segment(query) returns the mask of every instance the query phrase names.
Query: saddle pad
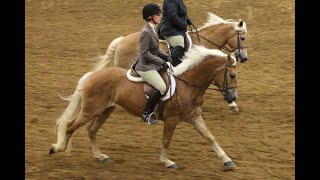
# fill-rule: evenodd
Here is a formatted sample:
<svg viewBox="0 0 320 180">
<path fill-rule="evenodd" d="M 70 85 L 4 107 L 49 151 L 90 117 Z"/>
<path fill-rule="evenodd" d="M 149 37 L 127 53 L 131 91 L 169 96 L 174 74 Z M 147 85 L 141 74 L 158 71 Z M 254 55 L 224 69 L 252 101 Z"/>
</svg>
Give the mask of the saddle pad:
<svg viewBox="0 0 320 180">
<path fill-rule="evenodd" d="M 164 95 L 161 99 L 163 102 L 167 100 L 174 94 L 176 87 L 176 83 L 175 79 L 171 73 L 170 75 L 171 83 L 169 87 L 169 89 L 166 94 L 167 95 Z M 171 91 L 171 95 L 170 93 Z"/>
</svg>

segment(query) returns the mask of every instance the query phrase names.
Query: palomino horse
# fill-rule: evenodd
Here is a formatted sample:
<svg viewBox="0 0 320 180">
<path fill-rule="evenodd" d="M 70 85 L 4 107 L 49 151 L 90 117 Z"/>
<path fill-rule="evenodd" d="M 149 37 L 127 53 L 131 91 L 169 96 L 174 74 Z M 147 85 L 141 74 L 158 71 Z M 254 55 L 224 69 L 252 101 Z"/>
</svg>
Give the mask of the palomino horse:
<svg viewBox="0 0 320 180">
<path fill-rule="evenodd" d="M 208 20 L 206 24 L 202 27 L 198 29 L 198 37 L 196 31 L 192 31 L 188 32 L 191 38 L 193 45 L 200 44 L 205 47 L 211 49 L 224 49 L 230 52 L 234 51 L 237 58 L 241 63 L 247 60 L 246 40 L 247 34 L 247 30 L 245 22 L 241 20 L 238 22 L 234 22 L 230 20 L 224 20 L 216 15 L 212 13 L 208 13 Z M 138 50 L 139 36 L 139 32 L 135 32 L 137 33 L 130 34 L 124 37 L 120 37 L 113 40 L 109 46 L 105 55 L 98 58 L 96 63 L 91 71 L 97 71 L 104 68 L 113 66 L 117 66 L 129 69 L 133 63 L 137 55 Z M 236 103 L 234 101 L 228 102 L 229 106 L 232 111 L 238 112 L 239 110 Z M 166 43 L 162 41 L 162 43 L 160 43 L 160 47 L 164 52 L 168 52 L 168 48 Z M 228 43 L 232 50 L 225 47 Z"/>
<path fill-rule="evenodd" d="M 234 57 L 229 56 L 218 50 L 207 49 L 201 46 L 196 46 L 187 52 L 182 63 L 173 69 L 174 74 L 176 81 L 176 90 L 170 100 L 159 103 L 155 109 L 159 119 L 164 121 L 163 142 L 159 160 L 164 163 L 165 167 L 176 168 L 175 162 L 171 161 L 168 156 L 168 150 L 172 136 L 177 125 L 181 122 L 186 122 L 191 124 L 213 148 L 213 149 L 222 160 L 225 168 L 233 168 L 235 165 L 218 144 L 216 140 L 207 127 L 202 117 L 202 111 L 203 97 L 206 90 L 212 82 L 222 91 L 226 99 L 231 100 L 236 100 L 237 96 L 236 86 L 237 84 L 236 69 L 236 61 Z M 48 154 L 65 151 L 72 135 L 79 127 L 91 121 L 88 127 L 89 137 L 91 141 L 93 156 L 100 161 L 108 160 L 108 156 L 102 153 L 96 144 L 96 137 L 98 130 L 108 117 L 115 107 L 119 107 L 136 116 L 141 116 L 147 101 L 143 88 L 145 83 L 138 83 L 129 81 L 126 75 L 127 69 L 119 67 L 110 67 L 93 73 L 84 81 L 80 82 L 68 106 L 57 122 L 57 144 L 53 145 Z"/>
</svg>

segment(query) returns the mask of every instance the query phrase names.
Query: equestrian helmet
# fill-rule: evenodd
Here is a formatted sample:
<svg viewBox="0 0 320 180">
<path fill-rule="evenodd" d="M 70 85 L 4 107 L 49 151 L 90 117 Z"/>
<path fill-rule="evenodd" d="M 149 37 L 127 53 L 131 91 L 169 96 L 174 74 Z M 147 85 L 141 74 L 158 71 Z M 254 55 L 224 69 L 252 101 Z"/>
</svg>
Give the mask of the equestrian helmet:
<svg viewBox="0 0 320 180">
<path fill-rule="evenodd" d="M 160 8 L 157 4 L 151 3 L 148 4 L 143 7 L 142 15 L 143 13 L 143 19 L 147 20 L 148 17 L 159 13 L 163 13 L 162 12 Z"/>
</svg>

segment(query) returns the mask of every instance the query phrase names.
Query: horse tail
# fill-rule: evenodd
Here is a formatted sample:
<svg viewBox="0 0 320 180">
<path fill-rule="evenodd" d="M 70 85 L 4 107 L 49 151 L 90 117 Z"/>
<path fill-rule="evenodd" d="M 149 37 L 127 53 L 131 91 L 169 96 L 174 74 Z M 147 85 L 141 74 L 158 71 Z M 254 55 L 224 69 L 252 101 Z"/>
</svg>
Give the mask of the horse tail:
<svg viewBox="0 0 320 180">
<path fill-rule="evenodd" d="M 115 52 L 116 48 L 120 43 L 121 41 L 124 37 L 122 36 L 113 40 L 109 46 L 108 47 L 106 54 L 102 56 L 99 56 L 96 60 L 97 62 L 92 69 L 93 72 L 97 71 L 101 69 L 106 68 L 108 67 L 111 61 L 114 57 Z"/>
<path fill-rule="evenodd" d="M 77 89 L 80 89 L 81 90 L 83 86 L 85 80 L 89 78 L 88 77 L 93 73 L 91 72 L 86 73 L 84 76 L 82 76 L 78 82 L 78 84 L 76 88 L 76 92 L 75 90 L 74 94 L 70 95 L 71 96 L 65 97 L 61 96 L 59 92 L 57 92 L 58 96 L 62 99 L 67 101 L 71 101 L 73 96 L 77 91 Z"/>
<path fill-rule="evenodd" d="M 79 81 L 75 91 L 74 91 L 73 95 L 69 96 L 70 101 L 67 107 L 61 116 L 57 119 L 56 124 L 56 131 L 58 139 L 58 141 L 59 143 L 61 139 L 64 139 L 66 132 L 68 122 L 69 122 L 76 118 L 80 111 L 81 100 L 82 92 L 83 87 L 86 80 L 93 72 L 89 72 L 85 74 Z"/>
<path fill-rule="evenodd" d="M 106 54 L 102 56 L 100 56 L 95 60 L 99 62 L 97 62 L 92 69 L 93 72 L 97 71 L 101 69 L 107 68 L 114 56 L 114 55 L 116 48 L 120 43 L 120 41 L 125 37 L 119 37 L 115 39 L 114 39 L 108 47 Z M 58 96 L 62 99 L 67 101 L 71 101 L 73 95 L 67 96 L 69 97 L 65 97 L 61 96 L 58 92 Z M 88 73 L 84 75 L 80 80 L 77 87 L 81 84 L 79 84 L 81 80 L 82 78 L 83 80 L 83 81 L 87 79 L 89 75 L 88 74 Z"/>
</svg>

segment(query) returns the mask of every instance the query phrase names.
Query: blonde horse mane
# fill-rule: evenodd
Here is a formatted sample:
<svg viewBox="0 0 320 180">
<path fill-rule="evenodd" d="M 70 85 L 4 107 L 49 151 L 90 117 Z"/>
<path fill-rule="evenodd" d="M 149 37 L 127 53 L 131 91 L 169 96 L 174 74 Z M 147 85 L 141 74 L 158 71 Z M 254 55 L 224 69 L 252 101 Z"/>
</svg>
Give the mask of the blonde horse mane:
<svg viewBox="0 0 320 180">
<path fill-rule="evenodd" d="M 238 31 L 247 31 L 246 26 L 246 24 L 243 20 L 243 26 L 239 28 L 238 25 L 239 22 L 235 22 L 234 20 L 230 19 L 225 20 L 221 18 L 215 14 L 211 12 L 209 12 L 208 15 L 208 19 L 206 23 L 202 27 L 197 30 L 201 31 L 199 30 L 212 26 L 220 24 L 234 24 L 234 29 Z M 241 22 L 241 19 L 240 20 Z"/>
<path fill-rule="evenodd" d="M 178 76 L 189 70 L 193 68 L 202 62 L 206 57 L 211 56 L 216 56 L 223 57 L 223 56 L 227 57 L 228 55 L 217 49 L 209 49 L 202 46 L 195 45 L 195 46 L 185 53 L 184 57 L 183 55 L 182 63 L 177 66 L 173 68 L 174 75 Z"/>
</svg>

